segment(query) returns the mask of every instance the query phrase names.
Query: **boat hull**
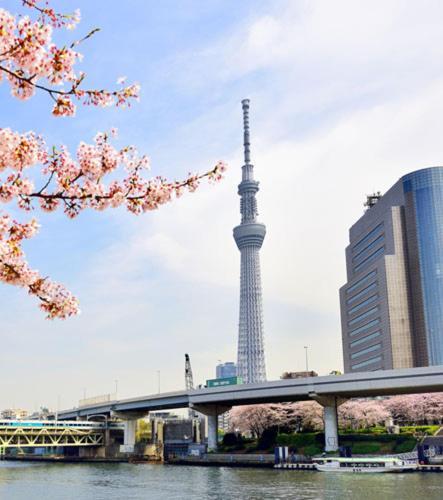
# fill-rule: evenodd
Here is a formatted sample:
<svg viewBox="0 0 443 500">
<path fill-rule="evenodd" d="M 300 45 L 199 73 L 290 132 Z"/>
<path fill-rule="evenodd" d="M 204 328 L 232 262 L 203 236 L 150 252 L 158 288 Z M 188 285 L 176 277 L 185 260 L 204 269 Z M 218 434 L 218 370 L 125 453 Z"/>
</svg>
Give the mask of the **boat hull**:
<svg viewBox="0 0 443 500">
<path fill-rule="evenodd" d="M 398 473 L 403 472 L 412 471 L 417 468 L 412 466 L 404 467 L 342 467 L 335 467 L 327 466 L 316 464 L 315 468 L 319 471 L 324 472 L 350 473 Z"/>
</svg>

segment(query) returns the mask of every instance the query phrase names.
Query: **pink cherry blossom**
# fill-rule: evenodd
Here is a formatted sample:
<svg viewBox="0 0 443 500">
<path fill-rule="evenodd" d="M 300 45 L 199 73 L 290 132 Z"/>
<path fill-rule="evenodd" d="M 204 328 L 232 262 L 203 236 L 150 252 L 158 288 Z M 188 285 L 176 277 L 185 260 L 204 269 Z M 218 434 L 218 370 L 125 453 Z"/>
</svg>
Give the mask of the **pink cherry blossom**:
<svg viewBox="0 0 443 500">
<path fill-rule="evenodd" d="M 339 428 L 356 430 L 369 428 L 378 425 L 383 426 L 390 417 L 397 425 L 443 424 L 443 393 L 418 394 L 403 395 L 380 398 L 369 398 L 351 399 L 346 401 L 338 407 Z M 235 407 L 230 412 L 231 430 L 237 430 L 248 433 L 259 438 L 265 429 L 276 426 L 288 432 L 313 431 L 320 431 L 324 430 L 323 409 L 316 401 L 299 401 L 301 402 L 261 405 L 254 405 Z"/>
</svg>

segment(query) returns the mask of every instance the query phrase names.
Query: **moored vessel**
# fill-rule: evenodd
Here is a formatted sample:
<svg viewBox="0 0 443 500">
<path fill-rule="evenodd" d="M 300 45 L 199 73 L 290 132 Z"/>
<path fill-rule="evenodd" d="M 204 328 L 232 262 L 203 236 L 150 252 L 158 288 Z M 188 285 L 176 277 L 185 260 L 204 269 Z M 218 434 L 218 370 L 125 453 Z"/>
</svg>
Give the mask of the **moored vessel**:
<svg viewBox="0 0 443 500">
<path fill-rule="evenodd" d="M 350 458 L 334 457 L 324 457 L 315 460 L 315 469 L 322 472 L 340 472 L 363 473 L 376 473 L 399 472 L 403 472 L 416 470 L 418 465 L 416 460 L 409 460 L 393 457 L 354 457 Z"/>
</svg>

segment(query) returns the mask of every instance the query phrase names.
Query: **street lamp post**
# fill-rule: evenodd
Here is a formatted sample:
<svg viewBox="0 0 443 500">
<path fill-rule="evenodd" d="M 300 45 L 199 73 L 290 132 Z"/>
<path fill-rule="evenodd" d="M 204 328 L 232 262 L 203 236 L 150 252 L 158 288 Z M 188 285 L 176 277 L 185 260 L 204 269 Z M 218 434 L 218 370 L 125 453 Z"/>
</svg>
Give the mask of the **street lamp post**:
<svg viewBox="0 0 443 500">
<path fill-rule="evenodd" d="M 308 346 L 304 346 L 305 352 L 305 356 L 306 372 L 310 371 L 309 370 L 308 365 Z"/>
<path fill-rule="evenodd" d="M 55 418 L 56 422 L 58 421 L 58 417 L 60 409 L 61 403 L 61 397 L 59 394 L 57 397 L 57 403 L 56 414 Z"/>
<path fill-rule="evenodd" d="M 113 382 L 115 382 L 115 398 L 117 401 L 118 397 L 118 381 L 117 379 Z"/>
<path fill-rule="evenodd" d="M 160 370 L 157 370 L 158 384 L 158 392 L 160 395 Z"/>
</svg>

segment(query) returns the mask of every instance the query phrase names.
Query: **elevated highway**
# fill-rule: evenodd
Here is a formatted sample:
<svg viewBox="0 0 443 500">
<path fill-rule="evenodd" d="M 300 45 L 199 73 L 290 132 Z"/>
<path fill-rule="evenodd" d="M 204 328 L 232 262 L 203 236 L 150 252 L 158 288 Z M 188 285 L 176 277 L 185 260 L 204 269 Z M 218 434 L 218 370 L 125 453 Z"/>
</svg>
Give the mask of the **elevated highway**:
<svg viewBox="0 0 443 500">
<path fill-rule="evenodd" d="M 338 438 L 336 408 L 339 404 L 349 398 L 368 397 L 443 391 L 443 366 L 429 367 L 371 372 L 362 372 L 337 376 L 325 376 L 300 379 L 289 379 L 272 381 L 256 384 L 247 384 L 173 392 L 112 401 L 105 403 L 70 409 L 59 412 L 59 419 L 92 418 L 99 415 L 110 415 L 114 412 L 123 418 L 133 419 L 151 411 L 191 407 L 208 416 L 209 424 L 209 432 L 208 441 L 209 447 L 214 447 L 216 442 L 216 416 L 232 407 L 241 405 L 314 400 L 324 406 L 326 450 L 336 449 L 338 445 Z"/>
</svg>

